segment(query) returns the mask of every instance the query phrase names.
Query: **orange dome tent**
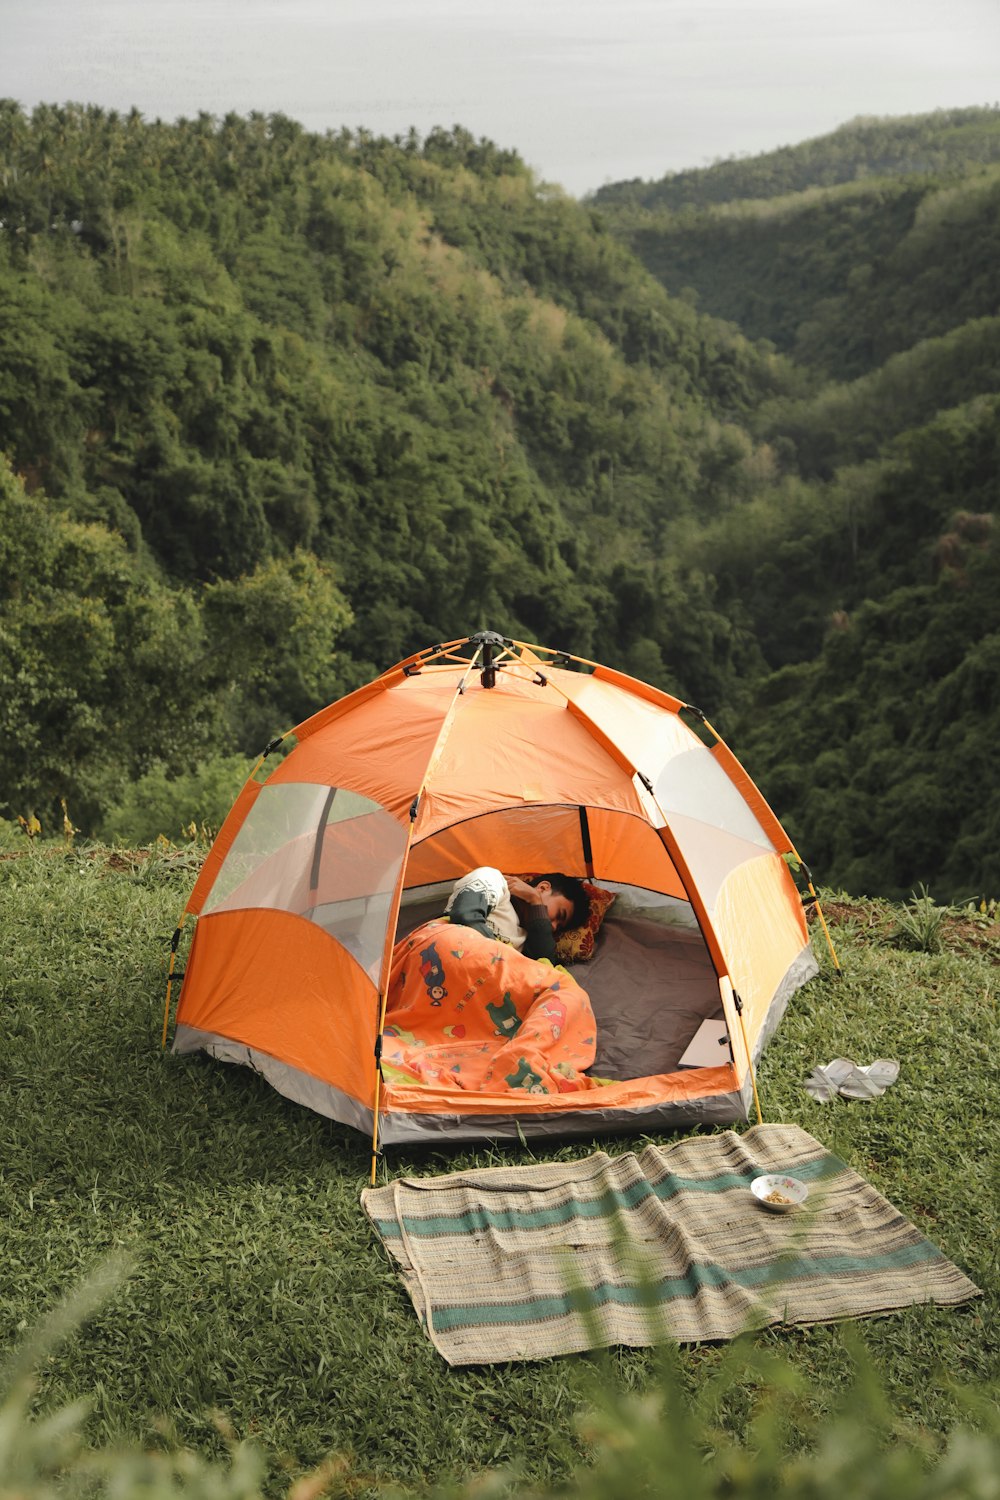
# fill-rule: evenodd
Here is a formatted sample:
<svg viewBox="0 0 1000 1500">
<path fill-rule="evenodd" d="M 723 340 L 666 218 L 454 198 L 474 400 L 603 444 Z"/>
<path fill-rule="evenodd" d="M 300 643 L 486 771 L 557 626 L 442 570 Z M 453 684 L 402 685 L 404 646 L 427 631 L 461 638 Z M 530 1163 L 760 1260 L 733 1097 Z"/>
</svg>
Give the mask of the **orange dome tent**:
<svg viewBox="0 0 1000 1500">
<path fill-rule="evenodd" d="M 773 813 L 737 760 L 697 711 L 661 691 L 603 666 L 485 632 L 419 653 L 297 726 L 292 748 L 263 780 L 263 757 L 237 799 L 204 864 L 184 913 L 198 918 L 181 989 L 173 1047 L 250 1065 L 285 1095 L 371 1136 L 375 1153 L 380 1142 L 636 1131 L 749 1118 L 755 1062 L 794 990 L 816 972 L 800 900 L 784 856 L 795 852 Z M 574 970 L 591 998 L 597 1022 L 597 1086 L 577 1093 L 464 1092 L 395 1078 L 381 1063 L 388 983 L 395 940 L 430 912 L 440 913 L 449 882 L 480 864 L 516 872 L 559 868 L 617 893 L 591 963 Z M 707 1060 L 689 1046 L 705 1024 L 718 1044 Z"/>
</svg>

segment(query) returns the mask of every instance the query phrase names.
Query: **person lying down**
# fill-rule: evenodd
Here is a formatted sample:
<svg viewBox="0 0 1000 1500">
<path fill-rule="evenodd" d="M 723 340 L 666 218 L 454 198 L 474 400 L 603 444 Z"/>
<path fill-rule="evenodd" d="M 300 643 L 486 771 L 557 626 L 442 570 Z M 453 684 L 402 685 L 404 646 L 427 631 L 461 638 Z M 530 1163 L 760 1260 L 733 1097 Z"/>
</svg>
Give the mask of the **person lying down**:
<svg viewBox="0 0 1000 1500">
<path fill-rule="evenodd" d="M 495 1093 L 521 1089 L 537 1094 L 566 1093 L 600 1086 L 601 1081 L 585 1075 L 596 1054 L 596 1024 L 588 995 L 567 971 L 554 965 L 556 932 L 586 920 L 588 901 L 580 881 L 556 874 L 540 877 L 534 883 L 482 866 L 456 881 L 443 916 L 426 922 L 396 944 L 390 977 L 382 1055 L 382 1071 L 389 1081 Z"/>
</svg>

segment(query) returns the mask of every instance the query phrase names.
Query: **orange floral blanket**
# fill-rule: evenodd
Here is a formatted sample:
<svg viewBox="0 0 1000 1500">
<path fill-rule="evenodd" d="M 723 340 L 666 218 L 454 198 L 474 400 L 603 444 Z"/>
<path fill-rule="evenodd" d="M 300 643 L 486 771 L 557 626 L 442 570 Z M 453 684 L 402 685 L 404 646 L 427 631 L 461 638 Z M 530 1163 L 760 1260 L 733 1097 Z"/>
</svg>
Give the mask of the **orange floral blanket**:
<svg viewBox="0 0 1000 1500">
<path fill-rule="evenodd" d="M 564 1093 L 601 1086 L 599 1081 L 582 1073 L 595 1060 L 596 1024 L 588 995 L 567 972 L 544 961 L 528 959 L 509 945 L 448 921 L 434 920 L 421 925 L 396 945 L 391 973 L 382 1054 L 383 1073 L 394 1081 L 431 1083 L 465 1090 L 495 1092 L 523 1089 L 536 1094 Z"/>
</svg>

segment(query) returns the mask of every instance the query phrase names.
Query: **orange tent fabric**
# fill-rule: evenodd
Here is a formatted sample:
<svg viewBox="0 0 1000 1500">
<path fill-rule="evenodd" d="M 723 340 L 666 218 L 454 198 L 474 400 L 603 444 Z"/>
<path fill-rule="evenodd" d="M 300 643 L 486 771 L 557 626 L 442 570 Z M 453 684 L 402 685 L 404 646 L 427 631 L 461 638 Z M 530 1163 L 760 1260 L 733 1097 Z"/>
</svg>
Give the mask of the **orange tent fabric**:
<svg viewBox="0 0 1000 1500">
<path fill-rule="evenodd" d="M 795 988 L 817 969 L 789 862 L 797 857 L 781 825 L 742 766 L 699 715 L 671 695 L 602 666 L 484 632 L 416 655 L 303 722 L 284 740 L 285 758 L 255 772 L 236 801 L 194 887 L 187 911 L 199 919 L 178 1006 L 174 1046 L 252 1065 L 284 1093 L 384 1141 L 642 1129 L 747 1118 L 752 1068 Z M 561 1091 L 554 1070 L 561 1061 L 590 1082 L 598 1066 L 581 1052 L 528 1065 L 554 1090 L 545 1095 L 508 1084 L 496 1067 L 473 1088 L 444 1087 L 392 1050 L 391 990 L 397 945 L 412 903 L 481 863 L 504 869 L 558 869 L 686 910 L 703 960 L 699 1006 L 725 1020 L 730 1049 L 718 1066 L 685 1068 L 658 1032 L 678 1011 L 671 1000 L 634 1025 L 650 1034 L 606 1086 Z M 596 965 L 582 980 L 598 1014 L 598 1059 L 614 1019 L 595 990 Z M 632 998 L 633 981 L 618 987 L 623 1006 Z M 660 954 L 661 980 L 668 986 L 671 966 Z"/>
</svg>

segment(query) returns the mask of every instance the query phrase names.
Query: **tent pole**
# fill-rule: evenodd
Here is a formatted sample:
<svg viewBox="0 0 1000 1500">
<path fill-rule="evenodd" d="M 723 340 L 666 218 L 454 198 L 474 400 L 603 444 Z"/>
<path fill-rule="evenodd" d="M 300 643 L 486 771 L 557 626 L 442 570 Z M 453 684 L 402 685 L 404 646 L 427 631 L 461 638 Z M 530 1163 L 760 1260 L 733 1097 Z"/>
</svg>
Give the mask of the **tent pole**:
<svg viewBox="0 0 1000 1500">
<path fill-rule="evenodd" d="M 809 867 L 794 848 L 790 850 L 804 874 L 809 894 L 814 905 L 828 946 L 835 971 L 838 977 L 843 977 L 843 973 L 813 880 L 812 874 Z"/>
<path fill-rule="evenodd" d="M 172 937 L 168 967 L 163 1025 L 162 1031 L 161 1048 L 166 1049 L 173 979 L 177 950 L 181 937 L 183 925 L 187 914 L 186 909 L 181 915 Z"/>
<path fill-rule="evenodd" d="M 814 903 L 829 949 L 836 973 L 840 978 L 844 975 L 839 962 L 820 902 L 807 866 L 803 866 L 807 872 L 808 889 Z"/>
<path fill-rule="evenodd" d="M 381 1076 L 381 1046 L 382 1032 L 380 1023 L 379 1035 L 376 1040 L 376 1062 L 373 1125 L 370 1171 L 370 1186 L 375 1187 L 377 1168 L 380 1112 Z M 381 1012 L 384 1017 L 384 999 L 381 1003 Z"/>
<path fill-rule="evenodd" d="M 743 1001 L 737 992 L 733 990 L 733 1001 L 738 1016 L 750 1074 L 752 1089 L 758 1124 L 763 1124 L 763 1119 L 756 1081 L 755 1072 L 751 1051 L 749 1047 L 743 1017 Z"/>
<path fill-rule="evenodd" d="M 421 800 L 449 735 L 459 703 L 469 678 L 483 653 L 483 643 L 479 643 L 457 687 L 434 744 L 418 790 L 411 803 L 409 827 L 386 930 L 386 947 L 383 954 L 378 1025 L 375 1048 L 374 1110 L 370 1175 L 370 1185 L 375 1186 L 377 1169 L 382 1075 L 381 1068 L 381 1057 L 388 998 L 388 984 L 395 933 L 401 902 L 403 884 Z"/>
</svg>

